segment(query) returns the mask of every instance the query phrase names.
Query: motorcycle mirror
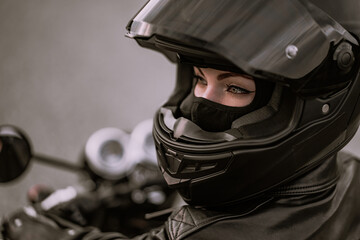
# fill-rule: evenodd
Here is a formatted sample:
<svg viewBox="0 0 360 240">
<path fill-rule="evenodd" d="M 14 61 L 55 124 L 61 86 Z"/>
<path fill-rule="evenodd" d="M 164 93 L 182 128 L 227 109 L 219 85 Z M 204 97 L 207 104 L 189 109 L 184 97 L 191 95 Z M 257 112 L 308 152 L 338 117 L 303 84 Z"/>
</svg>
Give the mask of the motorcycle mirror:
<svg viewBox="0 0 360 240">
<path fill-rule="evenodd" d="M 0 128 L 0 183 L 5 183 L 13 180 L 19 177 L 26 169 L 29 163 L 32 156 L 30 143 L 22 130 L 10 125 L 2 125 Z"/>
</svg>

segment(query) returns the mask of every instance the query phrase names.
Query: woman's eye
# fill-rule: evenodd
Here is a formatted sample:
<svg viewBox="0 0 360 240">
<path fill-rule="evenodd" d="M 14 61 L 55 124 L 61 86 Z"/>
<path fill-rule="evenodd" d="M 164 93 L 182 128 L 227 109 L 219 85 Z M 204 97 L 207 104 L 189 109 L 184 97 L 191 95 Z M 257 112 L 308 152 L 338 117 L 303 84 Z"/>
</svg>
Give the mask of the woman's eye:
<svg viewBox="0 0 360 240">
<path fill-rule="evenodd" d="M 194 79 L 196 83 L 196 84 L 207 85 L 207 82 L 203 77 L 196 75 L 195 74 Z"/>
<path fill-rule="evenodd" d="M 246 89 L 236 86 L 232 85 L 230 85 L 227 87 L 227 91 L 234 94 L 248 94 L 253 92 L 255 91 L 250 91 Z"/>
</svg>

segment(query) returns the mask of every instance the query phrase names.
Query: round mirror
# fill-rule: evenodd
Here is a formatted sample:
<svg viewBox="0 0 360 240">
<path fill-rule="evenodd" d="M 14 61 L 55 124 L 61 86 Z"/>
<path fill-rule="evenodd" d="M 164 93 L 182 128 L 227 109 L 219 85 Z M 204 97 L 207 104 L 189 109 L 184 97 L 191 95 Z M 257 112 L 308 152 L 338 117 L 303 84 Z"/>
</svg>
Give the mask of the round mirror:
<svg viewBox="0 0 360 240">
<path fill-rule="evenodd" d="M 0 183 L 8 182 L 15 179 L 21 175 L 26 169 L 30 161 L 31 157 L 31 149 L 30 144 L 24 134 L 21 130 L 13 126 L 7 125 L 2 125 L 0 128 Z"/>
</svg>

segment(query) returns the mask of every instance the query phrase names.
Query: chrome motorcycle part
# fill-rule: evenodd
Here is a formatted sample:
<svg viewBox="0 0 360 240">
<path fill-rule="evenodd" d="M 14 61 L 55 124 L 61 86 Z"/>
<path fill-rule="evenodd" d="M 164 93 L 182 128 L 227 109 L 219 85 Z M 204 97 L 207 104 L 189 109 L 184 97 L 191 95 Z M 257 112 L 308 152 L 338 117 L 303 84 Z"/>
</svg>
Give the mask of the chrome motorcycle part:
<svg viewBox="0 0 360 240">
<path fill-rule="evenodd" d="M 85 159 L 88 164 L 90 169 L 96 174 L 101 177 L 108 180 L 116 180 L 120 179 L 126 175 L 134 165 L 132 161 L 127 156 L 128 147 L 129 141 L 129 135 L 121 129 L 113 128 L 102 128 L 91 135 L 86 144 L 85 149 Z"/>
</svg>

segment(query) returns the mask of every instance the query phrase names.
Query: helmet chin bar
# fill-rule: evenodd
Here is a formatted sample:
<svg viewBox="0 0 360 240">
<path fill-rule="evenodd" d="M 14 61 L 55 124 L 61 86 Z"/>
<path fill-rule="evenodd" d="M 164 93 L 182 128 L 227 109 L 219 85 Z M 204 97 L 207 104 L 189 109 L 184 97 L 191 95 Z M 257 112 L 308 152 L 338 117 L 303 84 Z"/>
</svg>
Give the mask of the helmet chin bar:
<svg viewBox="0 0 360 240">
<path fill-rule="evenodd" d="M 215 178 L 223 178 L 230 169 L 235 165 L 248 162 L 248 160 L 238 156 L 250 152 L 257 151 L 270 146 L 275 142 L 290 133 L 296 127 L 297 123 L 294 119 L 299 119 L 303 104 L 301 99 L 297 98 L 290 94 L 289 89 L 283 93 L 283 97 L 289 97 L 288 101 L 284 101 L 278 108 L 279 112 L 275 112 L 267 119 L 263 119 L 258 126 L 262 125 L 267 121 L 271 121 L 266 126 L 268 134 L 264 136 L 263 133 L 266 128 L 260 129 L 250 124 L 248 130 L 245 125 L 235 129 L 231 129 L 227 132 L 205 132 L 189 121 L 182 118 L 175 119 L 170 110 L 163 108 L 159 110 L 155 120 L 154 137 L 157 148 L 158 160 L 164 177 L 170 187 L 181 189 L 188 188 L 194 184 L 206 185 L 207 180 Z M 272 125 L 274 120 L 282 123 L 280 129 L 267 128 Z M 283 87 L 278 87 L 277 95 L 274 92 L 272 100 L 280 101 L 278 96 L 279 90 Z M 178 127 L 183 128 L 181 136 L 174 137 Z M 188 196 L 184 196 L 190 202 L 198 200 Z M 182 121 L 187 121 L 185 126 L 180 126 Z M 268 106 L 277 104 L 270 101 Z M 194 128 L 199 132 L 191 132 Z M 252 165 L 256 164 L 257 161 L 253 161 Z M 291 119 L 286 121 L 282 118 Z M 251 136 L 252 131 L 255 135 Z M 244 134 L 240 134 L 243 130 Z M 238 135 L 242 135 L 239 139 Z M 226 197 L 230 197 L 227 193 Z"/>
<path fill-rule="evenodd" d="M 188 140 L 193 142 L 202 143 L 217 143 L 227 141 L 231 141 L 236 139 L 236 137 L 229 134 L 225 132 L 208 132 L 202 129 L 197 125 L 191 121 L 183 117 L 178 118 L 176 119 L 172 113 L 170 109 L 164 108 L 160 108 L 160 112 L 163 116 L 163 121 L 167 128 L 168 128 L 173 132 L 172 136 L 175 140 L 180 139 Z"/>
</svg>

